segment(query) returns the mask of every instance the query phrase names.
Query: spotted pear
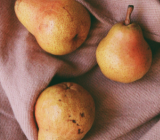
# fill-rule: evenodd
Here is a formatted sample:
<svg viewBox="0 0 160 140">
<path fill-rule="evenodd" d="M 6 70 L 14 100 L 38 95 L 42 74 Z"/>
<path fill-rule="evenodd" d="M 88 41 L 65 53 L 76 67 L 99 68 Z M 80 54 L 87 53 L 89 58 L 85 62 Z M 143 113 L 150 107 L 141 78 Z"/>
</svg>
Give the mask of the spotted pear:
<svg viewBox="0 0 160 140">
<path fill-rule="evenodd" d="M 95 106 L 94 101 L 90 93 L 81 86 L 75 83 L 71 82 L 64 82 L 48 87 L 41 93 L 36 102 L 35 109 L 35 116 L 38 126 L 39 129 L 38 134 L 38 140 L 81 140 L 91 128 L 94 121 L 95 115 Z"/>
</svg>

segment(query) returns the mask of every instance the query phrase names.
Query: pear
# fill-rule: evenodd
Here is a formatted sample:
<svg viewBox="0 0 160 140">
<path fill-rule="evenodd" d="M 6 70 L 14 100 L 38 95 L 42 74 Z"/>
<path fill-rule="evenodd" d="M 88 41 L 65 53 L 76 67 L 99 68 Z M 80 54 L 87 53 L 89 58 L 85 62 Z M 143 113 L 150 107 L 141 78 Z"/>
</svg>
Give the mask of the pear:
<svg viewBox="0 0 160 140">
<path fill-rule="evenodd" d="M 94 101 L 92 97 L 87 90 L 86 90 L 81 86 L 75 83 L 71 82 L 63 82 L 58 84 L 48 87 L 41 93 L 36 102 L 35 109 L 35 116 L 38 126 L 39 129 L 38 134 L 38 140 L 81 140 L 91 128 L 95 118 L 95 106 Z"/>
<path fill-rule="evenodd" d="M 26 28 L 30 33 L 34 35 L 38 43 L 42 49 L 51 54 L 56 55 L 64 55 L 72 52 L 81 46 L 82 44 L 86 39 L 88 35 L 90 29 L 91 21 L 90 15 L 87 9 L 81 4 L 75 0 L 16 0 L 14 9 L 17 17 L 19 20 Z"/>
<path fill-rule="evenodd" d="M 112 27 L 109 31 L 106 37 L 103 38 L 98 45 L 97 49 L 96 50 L 96 59 L 101 71 L 105 76 L 111 80 L 123 83 L 130 83 L 140 79 L 148 72 L 151 66 L 152 60 L 152 52 L 149 45 L 148 45 L 143 36 L 143 33 L 141 27 L 136 23 L 135 22 L 131 23 L 131 14 L 134 8 L 133 4 L 128 6 L 128 7 L 125 21 L 119 22 L 112 26 Z"/>
</svg>

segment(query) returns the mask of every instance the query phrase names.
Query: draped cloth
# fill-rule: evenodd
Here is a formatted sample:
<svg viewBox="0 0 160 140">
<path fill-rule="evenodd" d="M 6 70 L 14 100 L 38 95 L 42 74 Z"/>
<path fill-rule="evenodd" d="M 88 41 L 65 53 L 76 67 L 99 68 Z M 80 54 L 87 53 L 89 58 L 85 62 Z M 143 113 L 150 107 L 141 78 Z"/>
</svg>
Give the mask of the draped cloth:
<svg viewBox="0 0 160 140">
<path fill-rule="evenodd" d="M 86 41 L 75 51 L 69 54 L 62 56 L 51 55 L 42 50 L 37 43 L 34 36 L 28 32 L 26 28 L 20 23 L 15 14 L 14 9 L 15 0 L 0 0 L 0 140 L 37 140 L 38 129 L 36 123 L 34 115 L 34 106 L 40 93 L 47 87 L 61 82 L 68 81 L 74 82 L 79 84 L 89 91 L 95 101 L 96 111 L 95 121 L 91 129 L 84 138 L 84 140 L 160 140 L 160 54 L 160 0 L 124 0 L 118 1 L 112 0 L 76 0 L 80 3 L 85 6 L 91 15 L 91 27 Z M 110 80 L 103 75 L 96 61 L 95 52 L 98 45 L 102 38 L 106 36 L 110 28 L 116 23 L 124 20 L 128 5 L 134 5 L 134 10 L 132 14 L 132 22 L 137 22 L 141 26 L 144 36 L 151 48 L 153 55 L 153 61 L 150 69 L 146 75 L 140 80 L 127 84 L 120 83 Z"/>
</svg>

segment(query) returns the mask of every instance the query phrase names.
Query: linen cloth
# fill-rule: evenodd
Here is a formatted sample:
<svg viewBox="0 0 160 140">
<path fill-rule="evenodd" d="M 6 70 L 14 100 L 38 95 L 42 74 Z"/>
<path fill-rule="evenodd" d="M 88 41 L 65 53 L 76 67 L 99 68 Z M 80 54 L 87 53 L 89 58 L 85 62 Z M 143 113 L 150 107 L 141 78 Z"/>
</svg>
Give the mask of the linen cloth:
<svg viewBox="0 0 160 140">
<path fill-rule="evenodd" d="M 76 0 L 87 8 L 91 15 L 92 22 L 90 31 L 86 40 L 82 45 L 82 46 L 72 53 L 62 56 L 57 56 L 46 53 L 38 45 L 33 35 L 28 32 L 25 28 L 18 20 L 14 11 L 14 6 L 15 0 L 0 0 L 0 140 L 37 140 L 38 130 L 34 116 L 34 106 L 39 94 L 47 87 L 62 82 L 67 81 L 76 82 L 88 90 L 94 99 L 96 107 L 96 114 L 95 121 L 91 129 L 84 138 L 84 140 L 160 140 L 160 42 L 160 0 L 123 0 L 119 1 L 113 0 Z M 132 14 L 132 22 L 138 22 L 143 30 L 144 36 L 148 42 L 153 52 L 153 60 L 152 65 L 148 73 L 141 79 L 132 83 L 127 84 L 111 81 L 102 74 L 96 62 L 95 52 L 98 45 L 102 38 L 106 36 L 110 28 L 116 23 L 124 20 L 129 3 L 134 5 L 134 10 Z"/>
</svg>

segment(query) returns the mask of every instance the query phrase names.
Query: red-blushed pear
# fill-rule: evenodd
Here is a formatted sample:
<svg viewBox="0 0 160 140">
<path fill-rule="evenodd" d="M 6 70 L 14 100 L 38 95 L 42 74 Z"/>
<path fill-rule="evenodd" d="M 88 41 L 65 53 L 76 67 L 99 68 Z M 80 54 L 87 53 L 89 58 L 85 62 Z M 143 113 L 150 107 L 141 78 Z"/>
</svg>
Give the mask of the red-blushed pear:
<svg viewBox="0 0 160 140">
<path fill-rule="evenodd" d="M 64 55 L 72 52 L 82 45 L 82 44 L 86 39 L 88 35 L 90 28 L 91 22 L 90 15 L 86 8 L 81 4 L 75 0 L 17 0 L 15 3 L 15 12 L 20 22 L 25 26 L 28 31 L 34 35 L 38 43 L 42 49 L 49 53 L 56 55 Z"/>
<path fill-rule="evenodd" d="M 128 8 L 126 17 L 125 21 L 116 24 L 111 28 L 106 37 L 101 40 L 97 48 L 96 52 L 96 56 L 97 62 L 103 74 L 108 78 L 115 81 L 125 83 L 130 83 L 142 78 L 148 71 L 150 68 L 152 60 L 152 52 L 149 45 L 148 45 L 143 36 L 143 34 L 140 26 L 136 23 L 131 23 L 130 18 L 132 12 L 134 7 L 133 5 L 129 5 Z"/>
<path fill-rule="evenodd" d="M 64 82 L 57 84 L 47 88 L 41 93 L 37 100 L 35 107 L 35 116 L 38 126 L 39 129 L 38 134 L 38 140 L 81 140 L 91 128 L 95 118 L 95 106 L 94 101 L 91 95 L 81 86 L 75 83 L 71 82 Z"/>
</svg>

